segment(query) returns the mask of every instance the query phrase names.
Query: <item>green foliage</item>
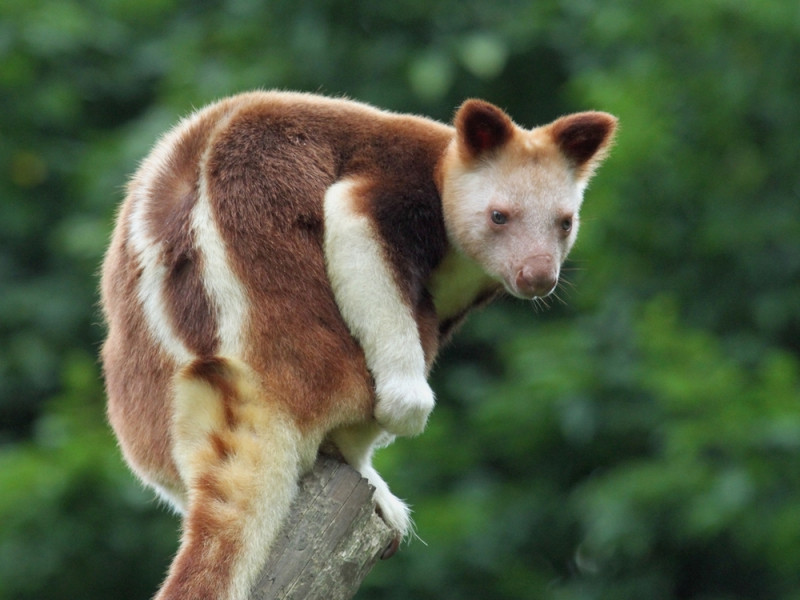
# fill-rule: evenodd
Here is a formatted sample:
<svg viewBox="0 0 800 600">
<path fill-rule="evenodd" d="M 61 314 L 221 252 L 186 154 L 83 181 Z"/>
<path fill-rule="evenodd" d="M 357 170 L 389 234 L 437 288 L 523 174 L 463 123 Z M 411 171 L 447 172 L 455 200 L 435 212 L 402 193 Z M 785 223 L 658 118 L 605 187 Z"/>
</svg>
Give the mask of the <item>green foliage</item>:
<svg viewBox="0 0 800 600">
<path fill-rule="evenodd" d="M 103 333 L 96 304 L 96 273 L 125 181 L 160 133 L 193 108 L 237 90 L 274 87 L 344 94 L 389 108 L 447 118 L 466 96 L 482 96 L 503 106 L 523 125 L 545 122 L 567 111 L 597 107 L 621 118 L 619 142 L 589 190 L 579 244 L 565 274 L 573 285 L 559 291 L 567 303 L 538 312 L 517 302 L 500 303 L 474 317 L 444 355 L 434 375 L 440 403 L 425 434 L 379 453 L 379 467 L 398 494 L 413 503 L 420 538 L 371 573 L 359 598 L 740 599 L 796 599 L 800 556 L 800 187 L 796 165 L 800 86 L 795 64 L 800 52 L 800 15 L 792 2 L 672 2 L 611 0 L 600 5 L 583 0 L 392 2 L 214 0 L 197 4 L 172 0 L 7 0 L 0 5 L 0 529 L 0 598 L 145 598 L 155 590 L 177 541 L 177 524 L 126 471 L 104 419 L 96 352 Z"/>
<path fill-rule="evenodd" d="M 162 511 L 157 510 L 150 494 L 141 488 L 124 468 L 118 451 L 103 418 L 102 393 L 92 358 L 75 351 L 64 361 L 61 392 L 50 400 L 42 416 L 37 420 L 33 437 L 26 442 L 6 446 L 0 450 L 0 524 L 0 598 L 28 599 L 51 598 L 148 598 L 157 585 L 169 556 L 176 546 L 177 521 Z"/>
</svg>

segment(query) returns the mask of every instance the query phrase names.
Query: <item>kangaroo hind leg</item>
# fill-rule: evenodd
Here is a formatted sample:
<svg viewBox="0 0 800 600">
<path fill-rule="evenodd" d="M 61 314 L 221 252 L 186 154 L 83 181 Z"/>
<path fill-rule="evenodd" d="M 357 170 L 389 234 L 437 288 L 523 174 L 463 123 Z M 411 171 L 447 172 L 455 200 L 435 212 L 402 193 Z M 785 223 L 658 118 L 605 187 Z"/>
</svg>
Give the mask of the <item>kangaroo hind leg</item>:
<svg viewBox="0 0 800 600">
<path fill-rule="evenodd" d="M 372 465 L 372 455 L 375 448 L 381 445 L 381 441 L 385 441 L 387 437 L 391 438 L 379 424 L 373 423 L 357 424 L 340 428 L 331 433 L 330 437 L 347 463 L 365 477 L 375 489 L 374 496 L 380 516 L 396 533 L 395 543 L 384 553 L 384 558 L 388 558 L 396 551 L 400 541 L 413 531 L 413 525 L 410 515 L 410 508 L 390 491 L 389 487 Z"/>
<path fill-rule="evenodd" d="M 176 388 L 173 427 L 173 452 L 188 493 L 188 509 L 184 521 L 180 548 L 156 600 L 245 600 L 287 514 L 296 493 L 299 474 L 312 464 L 317 448 L 313 443 L 306 443 L 296 425 L 279 403 L 273 401 L 261 390 L 247 367 L 229 359 L 210 358 L 197 360 L 178 377 Z"/>
</svg>

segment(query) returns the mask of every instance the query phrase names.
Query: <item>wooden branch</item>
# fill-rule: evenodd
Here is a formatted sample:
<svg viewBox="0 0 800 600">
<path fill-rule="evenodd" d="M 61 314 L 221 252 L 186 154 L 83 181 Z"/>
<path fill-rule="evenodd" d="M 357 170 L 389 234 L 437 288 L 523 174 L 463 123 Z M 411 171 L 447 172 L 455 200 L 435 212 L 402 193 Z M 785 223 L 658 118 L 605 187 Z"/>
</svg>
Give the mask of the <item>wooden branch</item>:
<svg viewBox="0 0 800 600">
<path fill-rule="evenodd" d="M 313 470 L 301 480 L 299 493 L 293 505 L 291 513 L 250 596 L 250 600 L 346 600 L 354 596 L 364 578 L 394 539 L 394 533 L 376 513 L 372 486 L 349 466 L 332 458 L 320 456 Z"/>
</svg>

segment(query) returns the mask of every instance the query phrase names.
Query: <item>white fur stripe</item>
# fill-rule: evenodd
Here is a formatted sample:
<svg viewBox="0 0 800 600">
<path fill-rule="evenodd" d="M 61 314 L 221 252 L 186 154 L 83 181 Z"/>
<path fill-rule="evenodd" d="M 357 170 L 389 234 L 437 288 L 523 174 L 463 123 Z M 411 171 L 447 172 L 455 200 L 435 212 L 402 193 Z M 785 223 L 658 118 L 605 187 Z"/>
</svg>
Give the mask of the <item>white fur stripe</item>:
<svg viewBox="0 0 800 600">
<path fill-rule="evenodd" d="M 386 262 L 381 244 L 367 217 L 353 212 L 351 205 L 355 182 L 344 180 L 330 187 L 325 196 L 325 251 L 328 273 L 340 311 L 363 348 L 369 369 L 377 376 L 384 373 L 424 374 L 426 366 L 416 323 L 408 306 L 401 296 L 389 267 Z"/>
<path fill-rule="evenodd" d="M 203 274 L 202 278 L 206 293 L 215 309 L 217 320 L 220 345 L 219 353 L 224 356 L 241 356 L 245 325 L 247 318 L 248 301 L 244 287 L 231 268 L 228 260 L 225 242 L 220 233 L 215 221 L 209 197 L 206 177 L 201 174 L 199 196 L 191 216 L 195 242 L 198 252 L 202 256 Z M 205 174 L 205 156 L 201 168 L 201 173 Z"/>
<path fill-rule="evenodd" d="M 147 221 L 150 203 L 154 201 L 153 186 L 156 179 L 166 170 L 170 169 L 171 158 L 176 145 L 191 127 L 201 118 L 202 114 L 198 112 L 187 117 L 177 126 L 171 130 L 160 139 L 151 153 L 142 164 L 132 187 L 133 193 L 133 205 L 129 222 L 129 241 L 137 256 L 142 272 L 139 284 L 138 293 L 150 332 L 166 353 L 180 364 L 184 364 L 194 359 L 195 355 L 188 349 L 177 334 L 165 306 L 164 299 L 164 288 L 167 272 L 166 267 L 162 261 L 162 246 L 150 234 Z"/>
<path fill-rule="evenodd" d="M 163 291 L 166 274 L 166 268 L 161 260 L 162 252 L 161 245 L 152 239 L 149 234 L 146 217 L 149 204 L 152 198 L 149 184 L 152 179 L 152 174 L 149 181 L 144 181 L 134 194 L 134 203 L 129 220 L 129 241 L 137 256 L 141 272 L 138 288 L 138 295 L 150 333 L 165 352 L 181 365 L 188 362 L 194 357 L 174 331 L 170 318 L 165 308 Z"/>
<path fill-rule="evenodd" d="M 183 343 L 175 331 L 164 303 L 164 288 L 167 271 L 161 259 L 163 247 L 150 234 L 147 222 L 150 204 L 153 200 L 153 182 L 164 170 L 170 168 L 170 158 L 178 142 L 202 115 L 197 113 L 183 120 L 181 124 L 162 138 L 141 168 L 133 189 L 134 203 L 129 222 L 129 238 L 142 270 L 138 293 L 152 335 L 166 352 L 180 363 L 187 363 L 195 357 Z M 196 246 L 203 268 L 202 279 L 204 288 L 215 313 L 220 343 L 219 353 L 228 356 L 240 356 L 248 304 L 243 286 L 230 267 L 224 242 L 215 222 L 209 198 L 206 178 L 201 175 L 199 182 L 199 196 L 190 218 Z M 230 118 L 225 118 L 215 127 L 216 132 L 227 123 Z M 200 172 L 205 173 L 206 152 L 201 162 Z"/>
</svg>

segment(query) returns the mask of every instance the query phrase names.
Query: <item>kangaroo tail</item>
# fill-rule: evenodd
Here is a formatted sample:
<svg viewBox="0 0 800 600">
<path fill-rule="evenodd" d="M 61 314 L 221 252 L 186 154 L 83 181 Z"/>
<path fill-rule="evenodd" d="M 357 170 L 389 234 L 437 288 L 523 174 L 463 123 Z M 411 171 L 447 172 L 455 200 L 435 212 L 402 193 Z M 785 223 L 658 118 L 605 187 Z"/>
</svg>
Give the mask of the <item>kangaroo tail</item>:
<svg viewBox="0 0 800 600">
<path fill-rule="evenodd" d="M 245 600 L 288 511 L 296 493 L 299 474 L 313 463 L 317 448 L 299 429 L 282 405 L 269 397 L 246 366 L 230 359 L 211 357 L 197 360 L 181 373 L 176 382 L 173 422 L 174 456 L 181 476 L 188 490 L 188 500 L 180 548 L 156 600 Z"/>
</svg>

